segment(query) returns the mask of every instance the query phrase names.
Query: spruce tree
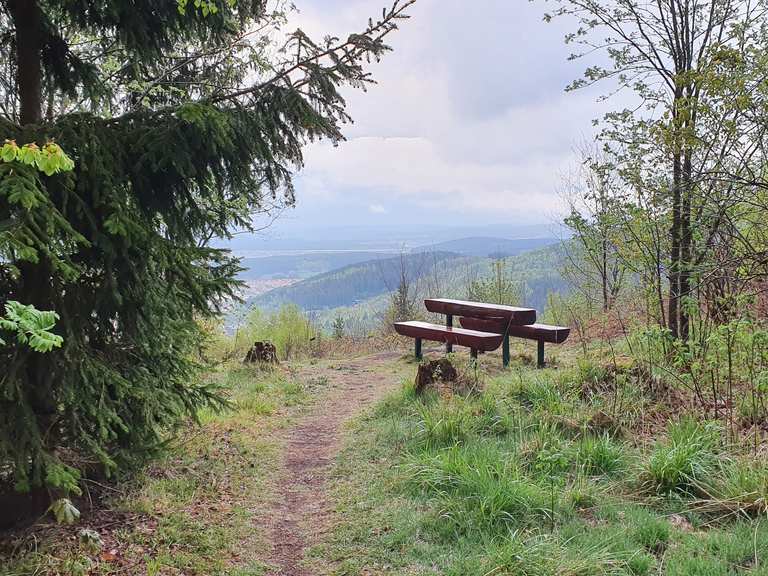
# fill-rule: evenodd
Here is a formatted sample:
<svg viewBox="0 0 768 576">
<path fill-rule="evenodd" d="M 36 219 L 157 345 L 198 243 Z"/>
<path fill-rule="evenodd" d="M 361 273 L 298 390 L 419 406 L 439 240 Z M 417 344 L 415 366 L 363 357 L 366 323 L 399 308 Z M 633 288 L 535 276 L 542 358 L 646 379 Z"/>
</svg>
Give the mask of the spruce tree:
<svg viewBox="0 0 768 576">
<path fill-rule="evenodd" d="M 111 472 L 160 446 L 169 430 L 203 405 L 220 403 L 219 395 L 198 377 L 197 351 L 203 338 L 195 320 L 216 314 L 224 301 L 236 295 L 238 263 L 227 251 L 211 247 L 211 240 L 252 226 L 253 215 L 273 202 L 293 202 L 292 173 L 302 165 L 302 148 L 308 140 L 342 140 L 341 126 L 349 120 L 340 88 L 346 84 L 363 89 L 371 80 L 365 66 L 389 50 L 385 40 L 413 0 L 396 3 L 358 34 L 315 42 L 298 29 L 279 47 L 272 40 L 285 15 L 265 0 L 0 0 L 0 126 L 6 142 L 0 153 L 0 306 L 12 301 L 59 314 L 55 332 L 64 339 L 60 347 L 40 352 L 4 334 L 0 347 L 0 479 L 13 482 L 19 490 L 39 485 L 75 490 L 80 473 Z"/>
</svg>

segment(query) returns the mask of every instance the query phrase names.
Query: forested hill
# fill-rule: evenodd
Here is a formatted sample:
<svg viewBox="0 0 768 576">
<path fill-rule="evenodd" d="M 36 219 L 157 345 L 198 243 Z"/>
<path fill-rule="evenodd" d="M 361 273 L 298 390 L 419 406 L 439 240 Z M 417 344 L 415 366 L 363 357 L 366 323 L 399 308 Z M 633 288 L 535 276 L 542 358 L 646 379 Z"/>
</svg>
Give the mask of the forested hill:
<svg viewBox="0 0 768 576">
<path fill-rule="evenodd" d="M 301 253 L 243 258 L 240 263 L 244 270 L 238 275 L 240 279 L 295 278 L 303 279 L 332 270 L 363 262 L 381 259 L 391 258 L 394 253 L 356 251 L 311 251 Z"/>
<path fill-rule="evenodd" d="M 526 252 L 539 249 L 559 243 L 558 239 L 552 237 L 540 238 L 521 238 L 513 239 L 493 237 L 482 237 L 478 236 L 459 239 L 434 244 L 420 251 L 438 251 L 453 252 L 461 255 L 487 257 L 505 257 L 514 256 Z"/>
<path fill-rule="evenodd" d="M 306 310 L 313 310 L 348 306 L 396 289 L 400 281 L 401 265 L 407 277 L 413 280 L 420 278 L 438 263 L 462 257 L 458 254 L 447 252 L 422 252 L 411 254 L 406 254 L 354 264 L 311 277 L 292 285 L 275 289 L 251 299 L 248 304 L 266 308 L 273 308 L 285 303 L 293 303 Z"/>
<path fill-rule="evenodd" d="M 388 301 L 386 295 L 396 288 L 400 280 L 401 256 L 381 260 L 364 262 L 321 274 L 289 286 L 274 289 L 250 300 L 247 305 L 273 309 L 285 303 L 293 303 L 305 310 L 319 311 L 321 324 L 329 324 L 338 315 L 348 320 L 349 325 L 356 325 L 361 332 L 367 331 L 381 314 Z M 476 256 L 466 256 L 448 252 L 404 254 L 403 261 L 414 299 L 438 295 L 446 297 L 466 298 L 470 282 L 490 274 L 492 259 Z M 543 312 L 549 292 L 565 293 L 568 288 L 560 273 L 564 249 L 560 243 L 505 259 L 506 274 L 522 283 L 523 304 Z"/>
<path fill-rule="evenodd" d="M 569 290 L 569 285 L 561 275 L 564 253 L 562 244 L 555 244 L 544 248 L 505 258 L 505 272 L 508 277 L 520 283 L 521 295 L 520 304 L 535 308 L 541 313 L 545 311 L 548 295 L 554 291 L 565 295 Z M 469 294 L 469 288 L 473 281 L 486 277 L 491 273 L 493 260 L 485 257 L 459 255 L 430 264 L 419 278 L 414 278 L 410 291 L 413 303 L 419 308 L 422 298 L 437 296 L 466 299 Z M 385 292 L 378 296 L 344 306 L 319 310 L 316 319 L 323 328 L 330 330 L 335 318 L 343 318 L 348 333 L 352 335 L 365 335 L 380 324 L 390 296 Z"/>
</svg>

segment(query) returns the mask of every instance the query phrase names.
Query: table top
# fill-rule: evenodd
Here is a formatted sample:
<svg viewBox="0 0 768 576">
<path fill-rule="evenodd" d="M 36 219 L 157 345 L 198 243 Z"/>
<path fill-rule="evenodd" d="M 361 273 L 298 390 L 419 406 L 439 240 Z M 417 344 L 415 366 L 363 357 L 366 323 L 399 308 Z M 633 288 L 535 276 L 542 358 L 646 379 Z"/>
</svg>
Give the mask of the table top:
<svg viewBox="0 0 768 576">
<path fill-rule="evenodd" d="M 534 309 L 469 301 L 440 298 L 431 298 L 424 301 L 428 311 L 436 313 L 483 318 L 502 318 L 511 321 L 512 324 L 519 325 L 533 324 L 536 320 L 536 313 Z"/>
</svg>

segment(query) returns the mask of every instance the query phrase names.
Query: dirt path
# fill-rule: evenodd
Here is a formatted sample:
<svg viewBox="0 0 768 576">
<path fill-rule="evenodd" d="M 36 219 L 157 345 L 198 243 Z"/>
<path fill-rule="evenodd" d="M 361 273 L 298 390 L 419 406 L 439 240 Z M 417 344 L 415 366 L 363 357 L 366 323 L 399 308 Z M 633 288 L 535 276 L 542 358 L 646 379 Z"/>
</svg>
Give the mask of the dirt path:
<svg viewBox="0 0 768 576">
<path fill-rule="evenodd" d="M 398 385 L 399 375 L 391 365 L 400 354 L 388 352 L 362 358 L 338 362 L 330 366 L 306 368 L 297 375 L 302 381 L 327 379 L 328 391 L 320 396 L 307 413 L 284 432 L 285 447 L 281 469 L 277 475 L 277 497 L 273 507 L 269 512 L 271 533 L 272 553 L 267 562 L 275 568 L 267 573 L 276 576 L 312 576 L 323 573 L 322 567 L 308 567 L 304 562 L 306 550 L 321 540 L 332 524 L 332 507 L 326 491 L 330 470 L 341 444 L 344 424 Z"/>
</svg>

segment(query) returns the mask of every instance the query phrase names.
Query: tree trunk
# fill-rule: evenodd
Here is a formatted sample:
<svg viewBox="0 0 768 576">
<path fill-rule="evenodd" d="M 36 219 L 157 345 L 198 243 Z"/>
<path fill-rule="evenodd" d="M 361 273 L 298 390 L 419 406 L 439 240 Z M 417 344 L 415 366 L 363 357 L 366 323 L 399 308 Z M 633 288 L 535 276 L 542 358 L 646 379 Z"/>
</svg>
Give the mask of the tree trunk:
<svg viewBox="0 0 768 576">
<path fill-rule="evenodd" d="M 608 246 L 606 237 L 604 232 L 601 249 L 602 250 L 601 259 L 602 257 L 601 264 L 602 268 L 601 272 L 602 280 L 602 288 L 603 312 L 607 312 L 610 307 L 608 281 Z"/>
<path fill-rule="evenodd" d="M 681 189 L 682 169 L 681 154 L 676 151 L 673 158 L 672 212 L 672 221 L 670 231 L 671 244 L 669 268 L 668 274 L 669 282 L 668 315 L 668 326 L 674 339 L 679 337 L 680 258 L 681 251 L 680 242 L 681 218 Z"/>
<path fill-rule="evenodd" d="M 688 148 L 684 154 L 682 172 L 682 190 L 680 224 L 680 239 L 681 243 L 679 277 L 680 297 L 688 299 L 691 295 L 691 267 L 692 245 L 691 222 L 692 174 L 692 165 L 691 152 Z M 679 336 L 683 341 L 687 341 L 689 336 L 689 315 L 686 306 L 682 305 L 679 308 Z"/>
<path fill-rule="evenodd" d="M 42 116 L 42 73 L 41 50 L 41 13 L 36 0 L 14 0 L 8 5 L 16 32 L 17 70 L 17 84 L 20 106 L 20 114 L 19 121 L 21 125 L 40 123 Z"/>
<path fill-rule="evenodd" d="M 19 123 L 23 126 L 40 123 L 42 119 L 42 16 L 37 0 L 12 0 L 8 5 L 15 31 L 17 67 L 16 80 L 20 106 Z M 27 378 L 31 384 L 29 388 L 30 402 L 40 423 L 38 428 L 52 435 L 53 443 L 57 440 L 55 431 L 52 426 L 57 407 L 56 400 L 51 393 L 51 380 L 55 377 L 47 360 L 40 358 L 27 363 Z M 38 262 L 20 262 L 21 290 L 20 299 L 44 310 L 54 308 L 53 289 L 51 285 L 52 267 L 48 258 L 40 253 Z"/>
<path fill-rule="evenodd" d="M 658 310 L 660 318 L 660 324 L 663 329 L 668 327 L 667 319 L 665 314 L 663 292 L 662 252 L 660 242 L 656 241 L 655 259 L 655 279 L 656 294 L 658 305 Z"/>
</svg>

